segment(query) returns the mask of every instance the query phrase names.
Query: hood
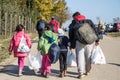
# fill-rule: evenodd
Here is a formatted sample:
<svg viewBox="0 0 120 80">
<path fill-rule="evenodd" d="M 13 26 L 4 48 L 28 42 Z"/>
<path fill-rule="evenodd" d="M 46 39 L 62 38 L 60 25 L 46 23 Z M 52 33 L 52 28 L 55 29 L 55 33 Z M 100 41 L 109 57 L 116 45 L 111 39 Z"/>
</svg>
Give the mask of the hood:
<svg viewBox="0 0 120 80">
<path fill-rule="evenodd" d="M 63 29 L 59 28 L 58 31 L 58 36 L 63 36 L 64 34 L 64 33 Z"/>
<path fill-rule="evenodd" d="M 86 19 L 84 15 L 78 15 L 74 17 L 74 20 L 85 20 Z"/>
</svg>

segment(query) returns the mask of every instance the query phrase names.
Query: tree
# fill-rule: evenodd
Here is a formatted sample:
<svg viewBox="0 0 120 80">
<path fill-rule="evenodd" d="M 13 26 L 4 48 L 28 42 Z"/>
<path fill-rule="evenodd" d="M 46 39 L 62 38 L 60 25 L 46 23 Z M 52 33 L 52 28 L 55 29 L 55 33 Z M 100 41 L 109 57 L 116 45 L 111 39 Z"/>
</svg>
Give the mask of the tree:
<svg viewBox="0 0 120 80">
<path fill-rule="evenodd" d="M 52 11 L 54 5 L 52 4 L 54 3 L 53 0 L 35 0 L 36 5 L 35 6 L 39 12 L 40 15 L 38 16 L 44 16 L 47 21 L 49 21 Z"/>
</svg>

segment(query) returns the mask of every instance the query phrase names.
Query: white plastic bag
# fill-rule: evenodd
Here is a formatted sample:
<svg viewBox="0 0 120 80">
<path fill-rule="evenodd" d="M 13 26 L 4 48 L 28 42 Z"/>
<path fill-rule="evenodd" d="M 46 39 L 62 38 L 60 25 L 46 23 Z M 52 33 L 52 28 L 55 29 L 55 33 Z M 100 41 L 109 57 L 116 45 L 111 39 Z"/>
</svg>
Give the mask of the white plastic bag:
<svg viewBox="0 0 120 80">
<path fill-rule="evenodd" d="M 23 35 L 22 37 L 17 50 L 19 52 L 30 52 L 30 48 L 29 48 L 25 38 Z"/>
<path fill-rule="evenodd" d="M 106 64 L 105 56 L 104 55 L 102 50 L 100 46 L 96 46 L 96 48 L 95 46 L 92 52 L 91 59 L 91 63 L 94 64 Z"/>
<path fill-rule="evenodd" d="M 76 67 L 77 66 L 76 61 L 76 55 L 70 50 L 69 52 L 68 50 L 67 57 L 67 65 L 70 67 Z"/>
<path fill-rule="evenodd" d="M 32 56 L 29 52 L 28 59 L 28 63 L 29 69 L 33 70 L 37 70 L 37 69 L 41 68 L 41 55 L 39 50 L 36 56 Z"/>
</svg>

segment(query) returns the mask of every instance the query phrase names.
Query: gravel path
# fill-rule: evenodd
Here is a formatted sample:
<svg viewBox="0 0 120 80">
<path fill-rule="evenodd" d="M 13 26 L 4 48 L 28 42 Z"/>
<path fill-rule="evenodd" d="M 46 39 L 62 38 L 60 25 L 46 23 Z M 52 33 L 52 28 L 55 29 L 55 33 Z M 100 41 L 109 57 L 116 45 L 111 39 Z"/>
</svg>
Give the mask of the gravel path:
<svg viewBox="0 0 120 80">
<path fill-rule="evenodd" d="M 116 38 L 106 37 L 106 35 L 102 41 L 101 41 L 100 45 L 103 51 L 106 58 L 106 60 L 107 64 L 103 65 L 95 65 L 91 66 L 93 67 L 91 71 L 91 74 L 83 78 L 82 80 L 120 80 L 120 49 L 119 51 L 120 47 L 120 38 Z M 17 70 L 17 59 L 14 59 L 14 60 L 11 64 L 7 65 L 7 66 L 4 70 L 0 69 L 0 80 L 48 80 L 46 79 L 51 80 L 79 80 L 76 78 L 77 74 L 77 68 L 75 67 L 68 67 L 67 74 L 67 76 L 63 78 L 61 78 L 57 77 L 59 73 L 59 62 L 55 63 L 57 64 L 52 64 L 52 72 L 49 77 L 50 78 L 44 78 L 39 75 L 38 76 L 34 74 L 34 72 L 27 67 L 27 59 L 26 57 L 25 64 L 25 68 L 23 72 L 24 75 L 20 77 L 18 77 L 16 76 Z M 34 41 L 32 48 L 32 49 L 31 53 L 33 54 L 37 53 L 37 41 Z"/>
</svg>

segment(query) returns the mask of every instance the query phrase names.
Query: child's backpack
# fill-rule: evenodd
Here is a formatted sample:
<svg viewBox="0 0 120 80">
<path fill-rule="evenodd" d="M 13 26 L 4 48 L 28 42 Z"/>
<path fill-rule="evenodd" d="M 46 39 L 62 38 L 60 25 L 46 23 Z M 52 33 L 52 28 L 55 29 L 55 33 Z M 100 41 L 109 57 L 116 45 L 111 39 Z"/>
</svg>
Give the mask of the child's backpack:
<svg viewBox="0 0 120 80">
<path fill-rule="evenodd" d="M 50 60 L 52 65 L 53 64 L 57 62 L 59 58 L 60 52 L 60 47 L 55 43 L 53 43 L 50 48 L 49 50 L 50 56 Z"/>
<path fill-rule="evenodd" d="M 97 35 L 96 35 L 95 31 L 89 22 L 86 22 L 90 20 L 88 20 L 86 21 L 81 22 L 83 23 L 77 23 L 76 25 L 80 27 L 75 31 L 76 39 L 80 41 L 81 43 L 86 44 L 91 44 L 98 39 Z"/>
</svg>

